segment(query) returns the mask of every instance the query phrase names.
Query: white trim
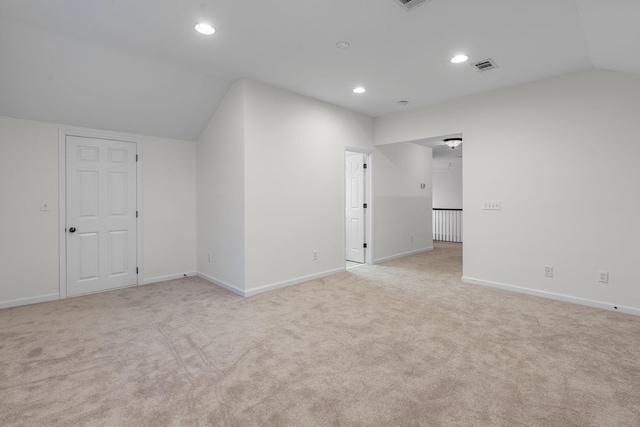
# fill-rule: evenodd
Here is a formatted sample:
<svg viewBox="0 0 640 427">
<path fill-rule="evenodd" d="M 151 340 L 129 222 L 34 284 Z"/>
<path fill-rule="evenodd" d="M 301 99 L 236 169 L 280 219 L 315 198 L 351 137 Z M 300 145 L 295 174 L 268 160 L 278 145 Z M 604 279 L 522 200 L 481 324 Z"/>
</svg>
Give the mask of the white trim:
<svg viewBox="0 0 640 427">
<path fill-rule="evenodd" d="M 345 151 L 354 152 L 363 154 L 368 155 L 372 153 L 372 151 L 373 150 L 364 148 L 351 146 L 345 146 Z"/>
<path fill-rule="evenodd" d="M 134 143 L 136 144 L 136 153 L 138 157 L 136 164 L 136 178 L 137 192 L 136 209 L 138 210 L 137 229 L 137 262 L 138 272 L 136 285 L 141 285 L 144 276 L 143 263 L 143 229 L 142 166 L 143 162 L 142 149 L 142 138 L 133 136 L 129 136 L 106 134 L 100 134 L 84 131 L 59 129 L 59 166 L 59 299 L 67 298 L 66 279 L 66 164 L 66 136 L 74 136 L 97 139 Z"/>
<path fill-rule="evenodd" d="M 162 282 L 179 279 L 186 277 L 192 277 L 198 274 L 194 271 L 192 272 L 182 273 L 170 275 L 154 277 L 150 278 L 146 278 L 142 281 L 142 285 L 146 285 L 156 283 Z"/>
<path fill-rule="evenodd" d="M 341 267 L 319 273 L 311 274 L 307 276 L 298 277 L 294 279 L 287 280 L 269 285 L 262 286 L 244 291 L 230 284 L 214 278 L 203 273 L 196 273 L 197 276 L 211 283 L 243 297 L 249 297 L 278 289 L 303 283 L 340 273 L 347 271 L 346 267 Z"/>
<path fill-rule="evenodd" d="M 618 305 L 611 303 L 597 301 L 576 297 L 517 286 L 468 277 L 462 277 L 462 281 L 468 283 L 495 288 L 544 298 L 598 308 L 633 315 L 640 316 L 640 309 L 631 307 Z"/>
<path fill-rule="evenodd" d="M 67 133 L 63 130 L 59 130 L 59 216 L 59 298 L 62 299 L 66 298 L 66 231 L 65 233 L 66 225 L 66 137 Z"/>
<path fill-rule="evenodd" d="M 36 297 L 25 298 L 6 301 L 0 301 L 0 309 L 15 307 L 33 304 L 52 301 L 60 299 L 59 294 L 50 294 L 46 295 L 43 295 Z"/>
<path fill-rule="evenodd" d="M 346 266 L 343 267 L 323 272 L 305 276 L 300 277 L 269 285 L 267 285 L 245 291 L 243 292 L 244 296 L 248 297 L 252 296 L 269 291 L 299 284 L 329 276 L 340 273 L 346 271 Z"/>
<path fill-rule="evenodd" d="M 238 288 L 223 281 L 214 278 L 203 273 L 197 272 L 196 276 L 205 280 L 215 285 L 225 289 L 233 293 L 243 297 L 245 296 L 245 292 Z"/>
<path fill-rule="evenodd" d="M 202 273 L 196 273 L 197 276 L 213 284 L 223 288 L 243 297 L 249 297 L 266 292 L 315 280 L 336 274 L 341 273 L 346 271 L 346 267 L 343 267 L 310 275 L 304 276 L 273 284 L 263 286 L 245 291 L 225 282 Z"/>
<path fill-rule="evenodd" d="M 420 253 L 431 251 L 433 250 L 433 246 L 429 246 L 431 247 L 423 248 L 407 252 L 394 255 L 385 257 L 378 259 L 376 259 L 374 263 L 378 264 L 404 257 Z"/>
<path fill-rule="evenodd" d="M 137 193 L 136 208 L 138 212 L 137 225 L 137 243 L 136 247 L 137 251 L 137 264 L 138 270 L 137 281 L 137 285 L 143 284 L 144 273 L 143 238 L 143 220 L 144 214 L 142 193 L 143 187 L 143 162 L 144 158 L 143 153 L 143 144 L 141 138 L 136 138 L 131 142 L 136 142 L 136 153 L 138 157 L 136 164 L 136 176 Z"/>
<path fill-rule="evenodd" d="M 365 158 L 364 162 L 368 165 L 365 174 L 365 198 L 364 202 L 367 203 L 367 207 L 365 217 L 365 241 L 367 244 L 367 248 L 365 252 L 365 264 L 374 264 L 374 236 L 373 232 L 374 228 L 374 212 L 373 193 L 374 183 L 373 176 L 374 160 L 373 158 L 374 154 L 372 150 L 357 147 L 345 146 L 343 156 L 343 183 L 346 182 L 346 170 L 345 166 L 346 162 L 347 152 L 354 152 L 364 154 Z M 346 231 L 344 221 L 343 222 L 343 259 L 346 259 Z M 342 211 L 344 214 L 346 207 L 346 202 L 345 185 L 343 185 L 343 207 Z"/>
</svg>

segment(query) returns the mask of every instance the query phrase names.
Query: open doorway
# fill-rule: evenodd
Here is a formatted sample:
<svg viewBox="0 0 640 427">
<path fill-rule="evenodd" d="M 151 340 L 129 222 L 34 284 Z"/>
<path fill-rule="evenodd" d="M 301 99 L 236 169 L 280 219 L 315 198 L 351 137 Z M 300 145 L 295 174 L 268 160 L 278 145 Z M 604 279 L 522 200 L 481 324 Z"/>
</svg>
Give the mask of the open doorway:
<svg viewBox="0 0 640 427">
<path fill-rule="evenodd" d="M 433 137 L 412 141 L 412 142 L 432 149 L 432 210 L 431 214 L 432 226 L 432 238 L 435 250 L 443 243 L 460 245 L 463 241 L 463 135 L 459 133 Z"/>
<path fill-rule="evenodd" d="M 345 256 L 346 268 L 353 268 L 365 264 L 371 259 L 370 253 L 370 208 L 370 163 L 370 153 L 356 149 L 347 148 L 345 152 Z"/>
<path fill-rule="evenodd" d="M 441 242 L 456 243 L 463 243 L 463 189 L 462 174 L 463 152 L 462 136 L 460 135 L 455 138 L 448 137 L 433 143 L 432 170 L 432 209 L 433 235 L 434 245 Z M 446 141 L 452 139 L 461 141 L 455 145 L 447 145 Z"/>
</svg>

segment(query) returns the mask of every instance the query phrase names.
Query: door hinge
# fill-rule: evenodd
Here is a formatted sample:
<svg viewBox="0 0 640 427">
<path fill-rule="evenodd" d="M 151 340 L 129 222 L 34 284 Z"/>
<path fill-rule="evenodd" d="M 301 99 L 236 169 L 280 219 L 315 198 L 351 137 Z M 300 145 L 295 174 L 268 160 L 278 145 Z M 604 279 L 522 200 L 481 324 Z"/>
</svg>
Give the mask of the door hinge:
<svg viewBox="0 0 640 427">
<path fill-rule="evenodd" d="M 365 162 L 363 165 L 363 169 L 367 169 L 367 165 Z"/>
<path fill-rule="evenodd" d="M 363 248 L 367 248 L 367 243 L 364 243 L 363 246 Z"/>
<path fill-rule="evenodd" d="M 138 218 L 138 211 L 136 211 L 136 218 Z"/>
<path fill-rule="evenodd" d="M 138 158 L 138 154 L 136 154 L 136 162 L 138 162 L 139 156 Z"/>
<path fill-rule="evenodd" d="M 136 274 L 139 274 L 139 269 L 140 268 L 136 267 Z"/>
<path fill-rule="evenodd" d="M 363 209 L 364 207 L 365 209 L 368 207 L 367 203 L 364 203 L 363 205 Z"/>
</svg>

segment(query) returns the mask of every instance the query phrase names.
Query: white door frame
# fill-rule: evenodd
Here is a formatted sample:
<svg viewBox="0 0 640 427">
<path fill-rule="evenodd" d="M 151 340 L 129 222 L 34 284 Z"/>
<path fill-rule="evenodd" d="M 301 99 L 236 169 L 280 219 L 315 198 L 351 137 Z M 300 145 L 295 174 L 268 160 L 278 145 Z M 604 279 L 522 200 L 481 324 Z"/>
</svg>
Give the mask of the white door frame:
<svg viewBox="0 0 640 427">
<path fill-rule="evenodd" d="M 138 215 L 137 221 L 136 256 L 138 270 L 136 286 L 142 284 L 144 275 L 143 268 L 142 229 L 143 218 L 142 201 L 142 139 L 138 137 L 128 136 L 98 134 L 89 132 L 82 131 L 62 130 L 59 130 L 59 298 L 63 299 L 67 297 L 67 287 L 66 224 L 66 140 L 67 136 L 72 136 L 132 143 L 136 143 L 136 153 L 138 157 L 136 164 L 136 199 Z"/>
<path fill-rule="evenodd" d="M 373 238 L 374 220 L 373 188 L 374 184 L 373 177 L 373 151 L 357 147 L 345 146 L 343 157 L 343 183 L 346 182 L 346 162 L 347 152 L 351 152 L 360 153 L 365 155 L 364 161 L 367 165 L 364 175 L 365 184 L 364 195 L 367 206 L 365 213 L 365 241 L 367 244 L 367 249 L 365 252 L 365 264 L 373 264 L 374 256 L 374 242 Z M 343 219 L 342 223 L 343 230 L 342 234 L 343 238 L 343 260 L 346 260 L 346 225 Z M 342 187 L 343 195 L 343 205 L 342 214 L 343 218 L 346 208 L 346 189 L 344 183 Z"/>
</svg>

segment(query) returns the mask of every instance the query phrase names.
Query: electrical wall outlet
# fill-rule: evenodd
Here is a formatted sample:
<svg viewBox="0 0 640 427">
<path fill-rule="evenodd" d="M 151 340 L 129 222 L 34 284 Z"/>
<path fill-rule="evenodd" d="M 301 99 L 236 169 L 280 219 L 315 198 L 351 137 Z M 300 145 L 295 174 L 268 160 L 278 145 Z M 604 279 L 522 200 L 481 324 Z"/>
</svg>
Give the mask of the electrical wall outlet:
<svg viewBox="0 0 640 427">
<path fill-rule="evenodd" d="M 544 269 L 544 276 L 548 278 L 552 278 L 553 276 L 553 267 L 551 266 L 545 266 Z"/>
<path fill-rule="evenodd" d="M 501 210 L 501 201 L 499 200 L 485 200 L 483 209 L 486 210 Z"/>
<path fill-rule="evenodd" d="M 603 283 L 608 283 L 609 281 L 609 273 L 605 271 L 598 271 L 598 282 Z"/>
<path fill-rule="evenodd" d="M 208 262 L 212 262 L 212 254 L 210 251 L 208 254 Z"/>
<path fill-rule="evenodd" d="M 313 252 L 313 260 L 317 260 L 318 258 L 317 252 L 315 249 Z"/>
</svg>

